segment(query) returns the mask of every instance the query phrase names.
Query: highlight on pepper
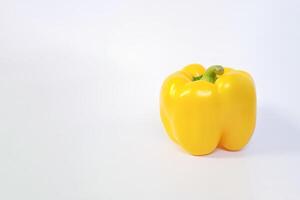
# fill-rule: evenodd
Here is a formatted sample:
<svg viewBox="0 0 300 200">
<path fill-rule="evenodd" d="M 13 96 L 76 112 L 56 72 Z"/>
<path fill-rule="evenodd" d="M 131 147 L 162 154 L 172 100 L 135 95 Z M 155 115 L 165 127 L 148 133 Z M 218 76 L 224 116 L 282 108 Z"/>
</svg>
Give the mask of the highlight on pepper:
<svg viewBox="0 0 300 200">
<path fill-rule="evenodd" d="M 160 114 L 162 122 L 167 133 L 170 138 L 187 152 L 193 155 L 204 155 L 209 154 L 219 147 L 231 151 L 237 151 L 242 149 L 249 141 L 255 128 L 256 118 L 256 95 L 254 82 L 250 74 L 246 72 L 224 67 L 220 65 L 215 65 L 211 66 L 206 69 L 200 64 L 190 64 L 166 78 L 162 86 L 160 96 Z"/>
</svg>

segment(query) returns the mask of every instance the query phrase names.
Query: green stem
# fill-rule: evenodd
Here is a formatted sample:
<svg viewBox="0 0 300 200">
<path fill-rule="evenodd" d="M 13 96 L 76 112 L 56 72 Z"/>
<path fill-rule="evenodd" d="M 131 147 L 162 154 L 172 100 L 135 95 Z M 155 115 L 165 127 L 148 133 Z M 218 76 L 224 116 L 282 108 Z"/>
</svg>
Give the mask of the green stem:
<svg viewBox="0 0 300 200">
<path fill-rule="evenodd" d="M 197 77 L 193 77 L 193 81 L 202 80 L 207 81 L 213 83 L 217 80 L 217 75 L 222 75 L 224 72 L 224 68 L 220 65 L 215 65 L 211 66 L 205 71 L 203 75 Z"/>
</svg>

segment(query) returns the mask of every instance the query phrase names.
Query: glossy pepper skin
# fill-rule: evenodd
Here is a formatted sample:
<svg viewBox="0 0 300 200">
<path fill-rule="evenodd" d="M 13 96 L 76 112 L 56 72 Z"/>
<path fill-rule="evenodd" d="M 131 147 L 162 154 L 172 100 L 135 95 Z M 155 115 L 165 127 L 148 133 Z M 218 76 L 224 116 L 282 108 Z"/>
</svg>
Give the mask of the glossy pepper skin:
<svg viewBox="0 0 300 200">
<path fill-rule="evenodd" d="M 215 67 L 213 66 L 205 70 L 203 66 L 199 64 L 191 64 L 169 76 L 164 82 L 161 89 L 160 98 L 160 115 L 165 129 L 171 139 L 189 153 L 193 155 L 203 155 L 208 154 L 214 151 L 217 146 L 227 150 L 234 151 L 242 149 L 249 141 L 255 128 L 256 118 L 256 95 L 254 81 L 248 73 L 230 68 Z M 220 69 L 219 76 L 216 69 Z M 209 70 L 214 72 L 208 73 Z"/>
</svg>

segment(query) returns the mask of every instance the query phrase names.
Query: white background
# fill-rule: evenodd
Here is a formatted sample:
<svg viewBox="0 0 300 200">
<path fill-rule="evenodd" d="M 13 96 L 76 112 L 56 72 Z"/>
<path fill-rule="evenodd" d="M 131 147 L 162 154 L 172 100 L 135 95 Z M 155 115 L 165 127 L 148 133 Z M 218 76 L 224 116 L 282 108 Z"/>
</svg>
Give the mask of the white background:
<svg viewBox="0 0 300 200">
<path fill-rule="evenodd" d="M 299 58 L 300 34 L 299 24 L 300 12 L 300 1 L 161 1 L 157 0 L 145 1 L 74 1 L 68 0 L 42 1 L 0 0 L 0 199 L 7 200 L 28 199 L 32 200 L 101 199 L 196 199 L 260 199 L 300 199 L 300 159 Z M 190 63 L 200 63 L 204 65 L 220 64 L 246 70 L 253 75 L 257 86 L 258 109 L 257 126 L 252 140 L 244 150 L 235 153 L 218 150 L 209 156 L 195 157 L 188 155 L 170 141 L 162 127 L 159 116 L 159 91 L 164 77 Z"/>
</svg>

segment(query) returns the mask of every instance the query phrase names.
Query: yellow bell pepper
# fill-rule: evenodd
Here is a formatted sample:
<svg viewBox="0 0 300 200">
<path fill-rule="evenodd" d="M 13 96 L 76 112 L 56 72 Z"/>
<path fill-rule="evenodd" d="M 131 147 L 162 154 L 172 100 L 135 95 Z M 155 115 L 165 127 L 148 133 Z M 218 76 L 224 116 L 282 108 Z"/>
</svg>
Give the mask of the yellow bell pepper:
<svg viewBox="0 0 300 200">
<path fill-rule="evenodd" d="M 217 147 L 232 151 L 236 151 L 242 149 L 248 142 L 255 128 L 256 118 L 256 95 L 254 81 L 248 73 L 230 68 L 224 68 L 219 65 L 210 66 L 206 71 L 203 66 L 199 64 L 191 64 L 169 76 L 164 82 L 161 89 L 160 100 L 160 115 L 165 129 L 171 139 L 192 155 L 203 155 L 211 153 Z"/>
</svg>

